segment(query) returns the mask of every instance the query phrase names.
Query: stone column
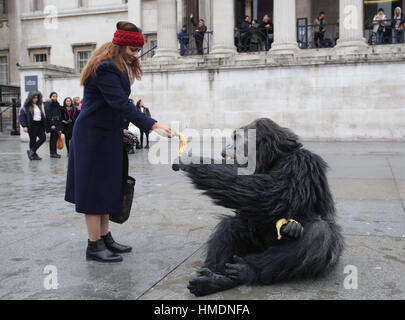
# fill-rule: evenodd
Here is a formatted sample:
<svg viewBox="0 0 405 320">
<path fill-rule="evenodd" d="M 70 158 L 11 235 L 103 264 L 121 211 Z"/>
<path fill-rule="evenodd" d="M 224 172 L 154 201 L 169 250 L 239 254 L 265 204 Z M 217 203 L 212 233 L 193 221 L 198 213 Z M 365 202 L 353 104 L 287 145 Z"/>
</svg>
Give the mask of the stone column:
<svg viewBox="0 0 405 320">
<path fill-rule="evenodd" d="M 176 16 L 177 10 L 177 5 L 176 0 L 157 0 L 158 14 L 157 42 L 158 47 L 154 59 L 172 59 L 178 57 L 179 53 L 177 47 L 177 20 Z"/>
<path fill-rule="evenodd" d="M 363 27 L 364 21 L 364 17 L 363 0 L 340 0 L 339 13 L 339 39 L 337 42 L 336 50 L 347 48 L 350 49 L 359 50 L 364 49 L 368 47 L 365 40 Z"/>
<path fill-rule="evenodd" d="M 8 64 L 10 75 L 10 84 L 19 86 L 20 82 L 19 73 L 17 69 L 16 64 L 22 65 L 26 63 L 25 59 L 24 59 L 27 54 L 26 48 L 24 46 L 23 39 L 23 35 L 21 25 L 21 1 L 8 1 L 8 24 L 10 32 L 9 33 L 9 59 Z"/>
<path fill-rule="evenodd" d="M 184 23 L 183 18 L 183 0 L 175 0 L 177 1 L 176 5 L 177 19 L 177 26 L 176 30 L 178 33 L 181 29 Z"/>
<path fill-rule="evenodd" d="M 128 21 L 135 24 L 138 27 L 142 29 L 142 0 L 131 0 L 129 1 L 128 2 Z"/>
<path fill-rule="evenodd" d="M 234 4 L 234 0 L 222 0 L 218 1 L 212 1 L 213 27 L 213 46 L 211 52 L 212 55 L 221 56 L 226 56 L 235 54 L 236 50 L 234 44 L 234 23 L 235 19 L 234 17 L 235 11 Z"/>
<path fill-rule="evenodd" d="M 274 0 L 274 41 L 271 48 L 270 53 L 273 54 L 294 54 L 298 49 L 297 40 L 296 33 L 297 35 L 296 20 L 296 0 Z"/>
</svg>

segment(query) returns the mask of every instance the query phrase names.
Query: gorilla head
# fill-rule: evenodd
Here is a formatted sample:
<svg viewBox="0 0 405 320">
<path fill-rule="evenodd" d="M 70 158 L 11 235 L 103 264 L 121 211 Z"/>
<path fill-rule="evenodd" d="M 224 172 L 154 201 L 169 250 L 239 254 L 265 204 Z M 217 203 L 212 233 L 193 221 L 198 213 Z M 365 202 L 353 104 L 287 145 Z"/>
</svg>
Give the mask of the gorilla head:
<svg viewBox="0 0 405 320">
<path fill-rule="evenodd" d="M 264 173 L 268 172 L 276 161 L 288 154 L 301 148 L 302 146 L 297 135 L 290 130 L 286 128 L 281 127 L 270 119 L 266 118 L 261 118 L 239 129 L 234 131 L 231 144 L 227 145 L 222 152 L 222 157 L 232 159 L 241 166 L 247 166 L 247 163 L 241 163 L 240 159 L 247 159 L 247 162 L 256 161 L 256 168 L 255 173 Z M 251 154 L 249 147 L 250 142 L 256 145 L 255 152 Z"/>
</svg>

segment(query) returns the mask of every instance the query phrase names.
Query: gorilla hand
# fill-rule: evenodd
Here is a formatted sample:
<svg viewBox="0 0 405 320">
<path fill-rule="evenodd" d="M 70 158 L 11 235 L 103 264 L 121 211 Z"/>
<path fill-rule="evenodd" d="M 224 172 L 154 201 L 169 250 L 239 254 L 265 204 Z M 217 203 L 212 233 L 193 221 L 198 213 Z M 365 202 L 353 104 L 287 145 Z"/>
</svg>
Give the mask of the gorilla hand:
<svg viewBox="0 0 405 320">
<path fill-rule="evenodd" d="M 174 162 L 172 165 L 172 169 L 177 172 L 178 170 L 186 171 L 190 164 L 191 165 L 200 165 L 206 163 L 210 163 L 213 161 L 210 159 L 204 159 L 202 156 L 198 157 L 193 157 L 191 153 L 191 151 L 189 154 L 185 154 L 178 158 L 174 160 Z"/>
<path fill-rule="evenodd" d="M 188 288 L 193 295 L 198 296 L 203 296 L 226 290 L 231 289 L 239 285 L 239 282 L 237 282 L 224 275 L 218 274 L 213 272 L 207 268 L 203 268 L 198 271 L 198 276 L 189 282 Z"/>
<path fill-rule="evenodd" d="M 185 171 L 186 170 L 186 166 L 184 162 L 184 156 L 177 158 L 172 165 L 172 169 L 177 172 L 181 170 Z M 183 157 L 183 162 L 182 160 Z"/>
<path fill-rule="evenodd" d="M 290 220 L 280 228 L 280 233 L 282 237 L 286 237 L 289 239 L 300 239 L 303 235 L 304 229 L 302 225 L 298 222 L 294 220 Z"/>
<path fill-rule="evenodd" d="M 226 273 L 228 276 L 230 278 L 241 283 L 247 284 L 250 280 L 254 278 L 255 276 L 256 271 L 248 264 L 246 262 L 243 258 L 236 256 L 233 257 L 235 262 L 234 264 L 227 263 L 226 266 Z"/>
</svg>

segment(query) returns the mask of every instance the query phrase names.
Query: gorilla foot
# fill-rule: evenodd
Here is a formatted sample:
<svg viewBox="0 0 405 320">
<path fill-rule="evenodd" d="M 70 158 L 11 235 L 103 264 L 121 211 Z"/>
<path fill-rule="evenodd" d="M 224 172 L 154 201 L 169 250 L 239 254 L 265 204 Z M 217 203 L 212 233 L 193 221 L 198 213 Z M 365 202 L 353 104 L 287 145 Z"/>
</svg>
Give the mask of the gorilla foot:
<svg viewBox="0 0 405 320">
<path fill-rule="evenodd" d="M 198 276 L 189 282 L 188 288 L 193 295 L 198 296 L 203 296 L 226 290 L 231 289 L 239 285 L 240 283 L 234 280 L 233 280 L 226 276 L 212 272 L 212 271 L 206 268 L 203 268 L 198 271 Z"/>
</svg>

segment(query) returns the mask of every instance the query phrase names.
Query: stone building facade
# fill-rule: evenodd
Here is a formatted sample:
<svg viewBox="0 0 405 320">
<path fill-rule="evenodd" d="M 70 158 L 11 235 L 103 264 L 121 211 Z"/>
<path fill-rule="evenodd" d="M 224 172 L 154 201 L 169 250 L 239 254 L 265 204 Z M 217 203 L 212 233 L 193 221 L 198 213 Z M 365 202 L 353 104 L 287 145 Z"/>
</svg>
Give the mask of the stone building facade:
<svg viewBox="0 0 405 320">
<path fill-rule="evenodd" d="M 82 95 L 79 80 L 80 71 L 95 48 L 106 41 L 110 41 L 118 20 L 129 20 L 142 28 L 147 40 L 145 50 L 158 46 L 154 56 L 143 60 L 144 78 L 134 84 L 132 98 L 136 100 L 142 98 L 151 109 L 153 115 L 162 122 L 180 121 L 180 129 L 193 128 L 200 130 L 207 128 L 236 128 L 260 117 L 270 117 L 284 126 L 290 127 L 305 139 L 346 140 L 405 140 L 405 44 L 368 45 L 365 22 L 381 5 L 390 17 L 395 6 L 402 5 L 402 1 L 384 1 L 371 7 L 370 1 L 356 0 L 115 0 L 22 0 L 14 1 L 0 0 L 0 58 L 3 63 L 3 83 L 20 86 L 23 100 L 27 94 L 27 79 L 35 78 L 37 87 L 47 96 L 51 91 L 57 91 L 61 97 Z M 260 20 L 264 14 L 269 14 L 274 24 L 274 43 L 269 51 L 241 53 L 235 49 L 234 30 L 246 14 Z M 326 11 L 328 23 L 336 23 L 339 38 L 334 48 L 311 49 L 302 50 L 297 43 L 297 18 L 306 18 L 310 25 L 320 11 Z M 189 15 L 192 11 L 198 18 L 203 18 L 212 34 L 209 53 L 202 56 L 180 56 L 177 34 L 183 24 L 189 24 Z"/>
</svg>

